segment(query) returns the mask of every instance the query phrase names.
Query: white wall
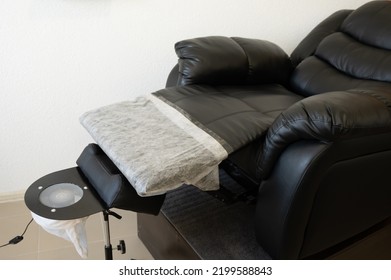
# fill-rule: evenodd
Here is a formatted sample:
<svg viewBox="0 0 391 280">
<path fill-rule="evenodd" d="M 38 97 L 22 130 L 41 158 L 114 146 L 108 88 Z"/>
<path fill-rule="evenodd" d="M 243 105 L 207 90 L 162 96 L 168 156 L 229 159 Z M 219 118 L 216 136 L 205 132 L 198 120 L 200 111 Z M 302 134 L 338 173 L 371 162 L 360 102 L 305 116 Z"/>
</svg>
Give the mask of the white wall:
<svg viewBox="0 0 391 280">
<path fill-rule="evenodd" d="M 33 181 L 51 172 L 74 166 L 77 158 L 85 146 L 92 140 L 79 123 L 78 118 L 83 112 L 96 107 L 124 100 L 134 95 L 144 94 L 164 87 L 166 77 L 176 60 L 173 44 L 182 39 L 210 35 L 238 36 L 265 39 L 275 42 L 289 53 L 310 29 L 329 14 L 341 8 L 355 8 L 368 1 L 362 0 L 332 0 L 324 1 L 302 0 L 198 0 L 194 1 L 176 0 L 0 0 L 0 7 L 0 150 L 0 195 L 4 196 L 16 193 L 23 193 Z"/>
</svg>

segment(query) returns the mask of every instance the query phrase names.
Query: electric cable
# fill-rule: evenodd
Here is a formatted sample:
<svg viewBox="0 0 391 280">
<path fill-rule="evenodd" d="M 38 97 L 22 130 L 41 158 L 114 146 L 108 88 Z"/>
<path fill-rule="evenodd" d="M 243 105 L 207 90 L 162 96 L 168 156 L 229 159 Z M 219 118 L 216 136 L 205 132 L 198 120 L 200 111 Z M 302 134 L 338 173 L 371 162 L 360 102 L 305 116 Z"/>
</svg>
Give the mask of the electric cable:
<svg viewBox="0 0 391 280">
<path fill-rule="evenodd" d="M 9 245 L 13 244 L 13 245 L 17 244 L 24 239 L 23 238 L 23 237 L 25 233 L 26 233 L 29 226 L 32 222 L 33 221 L 33 217 L 26 226 L 22 234 L 13 238 L 7 243 L 0 246 L 0 248 L 2 248 Z"/>
</svg>

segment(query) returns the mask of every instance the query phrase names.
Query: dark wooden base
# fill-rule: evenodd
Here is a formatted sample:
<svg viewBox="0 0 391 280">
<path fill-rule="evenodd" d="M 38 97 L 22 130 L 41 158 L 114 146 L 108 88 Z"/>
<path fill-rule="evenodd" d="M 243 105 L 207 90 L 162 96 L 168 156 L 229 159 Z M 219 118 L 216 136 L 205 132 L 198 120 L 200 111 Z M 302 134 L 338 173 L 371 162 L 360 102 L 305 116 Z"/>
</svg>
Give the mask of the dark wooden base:
<svg viewBox="0 0 391 280">
<path fill-rule="evenodd" d="M 186 240 L 176 229 L 167 219 L 162 213 L 157 216 L 137 213 L 138 231 L 138 236 L 150 252 L 155 259 L 164 260 L 180 259 L 185 260 L 193 260 L 202 259 L 202 256 L 199 255 Z M 313 259 L 357 260 L 359 259 L 370 260 L 391 260 L 391 220 L 389 219 L 365 233 L 343 244 L 341 244 L 312 258 Z"/>
<path fill-rule="evenodd" d="M 137 215 L 138 235 L 140 239 L 144 244 L 154 258 L 158 260 L 197 260 L 201 259 L 200 257 L 187 242 L 184 238 L 166 218 L 162 213 L 157 216 L 139 213 Z"/>
<path fill-rule="evenodd" d="M 330 255 L 325 257 L 326 259 L 345 260 L 391 260 L 391 219 L 388 219 L 354 238 L 349 242 L 349 241 L 340 245 L 334 253 Z"/>
</svg>

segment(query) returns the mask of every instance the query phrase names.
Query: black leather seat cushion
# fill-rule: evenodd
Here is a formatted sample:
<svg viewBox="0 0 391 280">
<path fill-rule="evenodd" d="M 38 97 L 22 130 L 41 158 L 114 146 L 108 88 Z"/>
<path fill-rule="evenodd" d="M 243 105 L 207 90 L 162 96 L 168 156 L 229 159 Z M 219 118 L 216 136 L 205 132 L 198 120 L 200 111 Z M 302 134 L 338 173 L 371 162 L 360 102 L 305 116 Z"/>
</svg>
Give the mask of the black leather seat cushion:
<svg viewBox="0 0 391 280">
<path fill-rule="evenodd" d="M 202 124 L 205 128 L 216 134 L 227 142 L 226 148 L 230 153 L 229 157 L 224 166 L 230 169 L 232 176 L 233 169 L 237 169 L 241 173 L 241 177 L 247 177 L 246 182 L 241 182 L 250 187 L 259 183 L 257 176 L 256 164 L 262 151 L 262 144 L 266 133 L 270 126 L 278 116 L 290 106 L 303 98 L 303 97 L 292 92 L 280 85 L 276 84 L 270 84 L 266 85 L 216 86 L 195 86 L 178 87 L 173 90 L 169 88 L 153 93 L 164 98 L 186 113 L 191 118 Z"/>
<path fill-rule="evenodd" d="M 174 90 L 164 89 L 154 93 L 156 95 L 164 98 L 187 113 L 191 117 L 208 129 L 212 131 L 226 141 L 232 152 L 263 136 L 280 113 L 304 97 L 295 94 L 280 85 L 274 84 L 265 85 L 227 86 L 194 86 L 178 87 Z"/>
</svg>

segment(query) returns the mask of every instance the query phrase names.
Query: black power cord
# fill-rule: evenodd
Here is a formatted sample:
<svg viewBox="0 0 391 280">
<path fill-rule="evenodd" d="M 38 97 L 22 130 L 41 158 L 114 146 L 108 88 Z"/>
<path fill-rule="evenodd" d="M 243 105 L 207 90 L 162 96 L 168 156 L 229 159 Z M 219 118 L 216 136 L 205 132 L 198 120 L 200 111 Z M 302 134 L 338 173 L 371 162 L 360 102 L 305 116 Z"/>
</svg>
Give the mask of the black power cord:
<svg viewBox="0 0 391 280">
<path fill-rule="evenodd" d="M 17 244 L 23 240 L 23 237 L 27 230 L 30 224 L 32 223 L 33 219 L 31 219 L 27 225 L 23 233 L 19 236 L 17 236 L 13 238 L 6 244 L 1 245 L 0 248 L 7 246 L 12 244 L 13 245 Z"/>
</svg>

